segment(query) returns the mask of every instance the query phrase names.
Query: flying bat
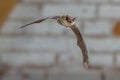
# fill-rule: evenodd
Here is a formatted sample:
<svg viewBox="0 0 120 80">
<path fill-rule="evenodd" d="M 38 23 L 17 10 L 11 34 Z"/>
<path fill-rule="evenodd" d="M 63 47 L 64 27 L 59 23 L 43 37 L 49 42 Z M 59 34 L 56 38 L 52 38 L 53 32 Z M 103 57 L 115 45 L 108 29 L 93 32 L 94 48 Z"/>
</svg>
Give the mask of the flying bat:
<svg viewBox="0 0 120 80">
<path fill-rule="evenodd" d="M 34 21 L 24 25 L 19 28 L 23 28 L 32 24 L 39 23 L 48 19 L 53 19 L 57 21 L 57 23 L 58 23 L 63 26 L 66 27 L 72 28 L 71 29 L 74 33 L 77 39 L 77 44 L 81 50 L 82 51 L 83 59 L 83 65 L 88 68 L 89 66 L 89 59 L 87 51 L 86 45 L 82 36 L 78 28 L 75 24 L 75 18 L 71 16 L 67 15 L 61 15 L 63 16 L 58 16 L 48 17 Z"/>
</svg>

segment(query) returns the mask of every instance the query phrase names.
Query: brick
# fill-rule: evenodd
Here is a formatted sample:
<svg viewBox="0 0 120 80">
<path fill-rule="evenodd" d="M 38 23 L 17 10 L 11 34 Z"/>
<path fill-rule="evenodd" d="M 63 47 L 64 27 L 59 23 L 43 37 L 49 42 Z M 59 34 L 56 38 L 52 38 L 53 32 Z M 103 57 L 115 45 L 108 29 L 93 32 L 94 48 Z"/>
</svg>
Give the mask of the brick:
<svg viewBox="0 0 120 80">
<path fill-rule="evenodd" d="M 23 2 L 29 3 L 33 2 L 31 3 L 38 3 L 45 2 L 58 3 L 75 3 L 77 0 L 72 1 L 74 0 L 23 0 Z"/>
<path fill-rule="evenodd" d="M 10 16 L 10 18 L 17 18 L 21 19 L 32 18 L 38 18 L 40 16 L 38 6 L 36 5 L 27 5 L 23 4 L 20 4 L 16 5 L 12 12 Z"/>
<path fill-rule="evenodd" d="M 29 3 L 33 2 L 31 3 L 40 3 L 48 0 L 22 0 L 24 2 Z"/>
<path fill-rule="evenodd" d="M 51 2 L 63 3 L 75 3 L 77 0 L 72 1 L 74 0 L 51 0 Z"/>
<path fill-rule="evenodd" d="M 106 80 L 119 80 L 120 79 L 120 75 L 119 72 L 113 72 L 107 71 L 109 72 L 106 72 L 105 76 L 106 74 Z"/>
<path fill-rule="evenodd" d="M 112 66 L 112 55 L 110 54 L 90 54 L 89 56 L 89 60 L 91 65 L 95 65 L 106 66 L 107 67 Z"/>
<path fill-rule="evenodd" d="M 77 46 L 77 41 L 75 37 L 74 35 L 74 39 L 68 38 L 66 44 L 67 42 L 67 48 L 66 48 L 68 52 L 69 50 L 68 54 L 69 52 L 68 56 L 69 54 L 77 60 L 78 60 L 78 62 L 82 60 L 83 59 L 79 59 L 83 57 L 82 56 L 81 48 L 79 48 L 78 44 Z M 64 55 L 63 54 L 63 56 L 64 56 Z"/>
<path fill-rule="evenodd" d="M 81 2 L 90 3 L 105 3 L 109 1 L 110 0 L 81 0 Z"/>
<path fill-rule="evenodd" d="M 52 21 L 48 24 L 50 25 L 49 28 L 50 31 L 48 32 L 55 34 L 59 34 L 59 35 L 63 33 L 65 30 L 66 32 L 66 28 L 63 26 L 59 24 L 55 21 L 50 20 Z"/>
<path fill-rule="evenodd" d="M 23 76 L 25 75 L 23 74 L 28 75 L 28 78 L 26 79 L 31 80 L 44 80 L 44 72 L 45 74 L 44 70 L 38 69 L 24 69 L 22 72 Z"/>
<path fill-rule="evenodd" d="M 63 38 L 53 38 L 55 37 L 51 38 L 53 37 L 49 38 L 42 38 L 38 37 L 40 38 L 35 37 L 31 38 L 27 37 L 29 38 L 25 37 L 16 37 L 18 38 L 14 38 L 14 40 L 13 47 L 18 50 L 21 49 L 19 50 L 32 51 L 40 51 L 44 50 L 57 51 L 65 51 L 66 50 L 66 46 L 65 39 Z"/>
<path fill-rule="evenodd" d="M 5 51 L 11 50 L 12 48 L 12 43 L 13 39 L 9 37 L 4 37 L 0 36 L 0 52 Z"/>
<path fill-rule="evenodd" d="M 112 2 L 120 2 L 120 0 L 112 0 Z"/>
<path fill-rule="evenodd" d="M 112 29 L 113 27 L 111 23 L 106 21 L 86 21 L 85 24 L 84 33 L 87 35 L 111 35 L 112 33 Z"/>
<path fill-rule="evenodd" d="M 118 54 L 117 57 L 117 66 L 120 66 L 120 54 Z"/>
<path fill-rule="evenodd" d="M 22 80 L 23 79 L 20 74 L 16 69 L 12 69 L 6 73 L 3 77 L 2 80 Z"/>
<path fill-rule="evenodd" d="M 109 51 L 113 52 L 119 50 L 120 45 L 119 38 L 108 38 L 98 39 L 86 38 L 86 43 L 89 50 L 100 51 Z"/>
<path fill-rule="evenodd" d="M 64 54 L 62 53 L 59 58 L 59 61 L 60 65 L 68 66 L 69 64 L 69 66 L 74 65 L 82 65 L 82 54 L 80 53 L 75 53 L 69 52 L 65 54 L 64 52 Z"/>
<path fill-rule="evenodd" d="M 66 51 L 67 49 L 67 51 L 62 53 L 61 55 L 60 53 L 59 61 L 61 65 L 65 65 L 66 66 L 67 65 L 71 66 L 72 65 L 76 65 L 77 64 L 82 65 L 82 60 L 83 62 L 82 58 L 83 58 L 81 50 L 77 45 L 77 41 L 75 39 L 71 39 L 69 37 L 67 43 L 66 41 L 67 45 Z"/>
<path fill-rule="evenodd" d="M 18 53 L 11 53 L 7 54 L 9 53 L 0 54 L 1 56 L 1 60 L 2 62 L 11 66 L 17 66 L 21 67 L 19 66 L 29 65 L 33 65 L 43 67 L 47 67 L 53 65 L 55 62 L 55 55 L 54 54 L 46 53 L 42 54 L 36 53 L 28 53 L 30 54 L 25 53 L 21 53 L 17 52 Z"/>
<path fill-rule="evenodd" d="M 65 67 L 62 68 L 52 69 L 49 71 L 48 80 L 75 80 L 73 79 L 77 80 L 81 80 L 79 79 L 84 80 L 100 80 L 100 76 L 99 72 L 93 71 L 88 71 L 80 69 L 80 65 L 79 67 L 77 66 L 78 67 L 72 66 L 73 67 L 69 66 L 68 68 L 68 65 L 65 69 Z"/>
<path fill-rule="evenodd" d="M 26 33 L 28 33 L 28 34 L 46 34 L 46 33 L 49 33 L 51 31 L 49 29 L 50 27 L 48 23 L 48 22 L 43 22 L 43 23 L 36 23 L 36 24 L 32 24 L 32 25 L 30 25 L 20 31 L 25 31 Z M 31 22 L 28 22 L 26 24 Z M 32 21 L 31 21 L 32 22 Z"/>
<path fill-rule="evenodd" d="M 67 30 L 66 29 L 66 28 L 56 22 L 57 21 L 51 20 L 47 20 L 47 21 L 40 23 L 27 26 L 29 27 L 24 28 L 24 30 L 26 33 L 39 34 L 49 34 L 62 35 L 63 31 Z M 29 23 L 29 22 L 28 21 L 28 23 Z"/>
<path fill-rule="evenodd" d="M 78 44 L 77 46 L 77 41 L 75 36 L 74 35 L 74 39 L 70 38 L 67 39 L 67 43 L 66 41 L 68 48 L 67 46 L 68 51 L 70 51 L 72 53 L 77 53 L 81 51 L 79 48 Z"/>
<path fill-rule="evenodd" d="M 22 29 L 21 31 L 19 28 L 22 24 L 23 26 L 22 22 L 18 21 L 14 21 L 8 20 L 10 21 L 5 22 L 5 24 L 4 24 L 2 29 L 1 32 L 1 33 L 6 34 L 6 33 L 9 34 L 18 33 L 22 33 Z"/>
<path fill-rule="evenodd" d="M 43 6 L 43 14 L 44 16 L 48 16 L 63 15 L 68 14 L 76 17 L 85 18 L 95 18 L 95 13 L 96 9 L 94 5 L 72 5 L 68 4 L 70 5 L 47 5 Z"/>
<path fill-rule="evenodd" d="M 50 75 L 53 74 L 57 73 L 55 74 L 66 73 L 77 73 L 82 72 L 86 69 L 79 65 L 60 65 L 56 67 L 52 67 L 52 68 L 48 70 L 48 74 Z"/>
<path fill-rule="evenodd" d="M 120 17 L 120 6 L 118 5 L 101 5 L 99 11 L 99 17 L 106 18 L 115 18 L 119 19 Z"/>
</svg>

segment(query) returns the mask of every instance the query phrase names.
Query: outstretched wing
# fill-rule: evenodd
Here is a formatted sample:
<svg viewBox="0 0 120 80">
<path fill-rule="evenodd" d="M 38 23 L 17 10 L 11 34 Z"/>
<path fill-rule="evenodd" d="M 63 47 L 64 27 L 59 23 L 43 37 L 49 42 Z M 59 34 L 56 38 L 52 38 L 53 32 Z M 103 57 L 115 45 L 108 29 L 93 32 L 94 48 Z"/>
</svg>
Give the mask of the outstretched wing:
<svg viewBox="0 0 120 80">
<path fill-rule="evenodd" d="M 23 28 L 32 24 L 39 23 L 45 20 L 49 19 L 53 19 L 57 20 L 59 17 L 60 16 L 55 16 L 53 17 L 49 17 L 37 20 L 24 25 L 19 28 Z"/>
<path fill-rule="evenodd" d="M 88 67 L 89 62 L 87 50 L 86 45 L 81 34 L 79 30 L 76 26 L 75 24 L 70 27 L 76 36 L 77 40 L 77 44 L 80 48 L 82 52 L 83 57 L 83 61 L 84 65 Z"/>
</svg>

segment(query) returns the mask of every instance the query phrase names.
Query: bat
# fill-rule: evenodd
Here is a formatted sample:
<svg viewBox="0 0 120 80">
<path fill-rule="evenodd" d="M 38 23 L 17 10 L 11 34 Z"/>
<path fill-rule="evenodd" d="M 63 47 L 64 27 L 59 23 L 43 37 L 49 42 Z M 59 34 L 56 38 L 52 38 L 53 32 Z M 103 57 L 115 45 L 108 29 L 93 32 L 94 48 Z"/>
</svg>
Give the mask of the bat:
<svg viewBox="0 0 120 80">
<path fill-rule="evenodd" d="M 59 16 L 49 17 L 37 20 L 24 25 L 19 28 L 23 28 L 32 24 L 39 23 L 48 19 L 53 19 L 57 21 L 57 23 L 58 23 L 63 26 L 66 27 L 72 28 L 71 29 L 74 33 L 77 39 L 77 44 L 81 50 L 82 51 L 83 59 L 83 63 L 84 67 L 88 68 L 89 66 L 89 59 L 87 50 L 86 45 L 82 36 L 78 28 L 75 24 L 75 18 L 71 16 L 67 15 L 61 15 L 63 16 Z"/>
</svg>

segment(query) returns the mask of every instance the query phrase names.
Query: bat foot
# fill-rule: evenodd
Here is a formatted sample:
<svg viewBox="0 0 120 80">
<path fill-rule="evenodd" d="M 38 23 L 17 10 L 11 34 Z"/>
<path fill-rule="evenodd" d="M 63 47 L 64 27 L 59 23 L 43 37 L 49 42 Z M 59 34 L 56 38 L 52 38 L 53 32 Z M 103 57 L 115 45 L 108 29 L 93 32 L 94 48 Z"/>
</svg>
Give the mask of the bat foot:
<svg viewBox="0 0 120 80">
<path fill-rule="evenodd" d="M 83 65 L 87 70 L 89 67 L 88 63 L 84 62 Z"/>
</svg>

